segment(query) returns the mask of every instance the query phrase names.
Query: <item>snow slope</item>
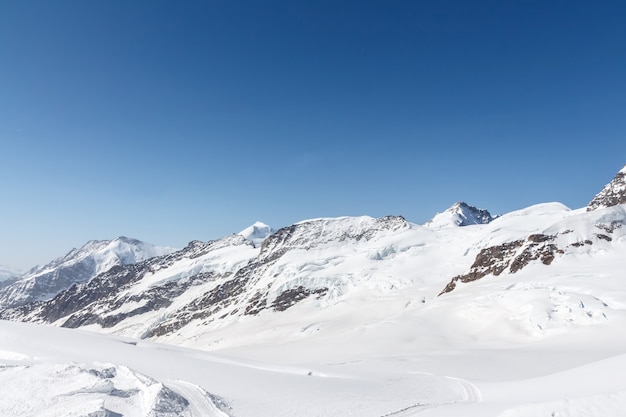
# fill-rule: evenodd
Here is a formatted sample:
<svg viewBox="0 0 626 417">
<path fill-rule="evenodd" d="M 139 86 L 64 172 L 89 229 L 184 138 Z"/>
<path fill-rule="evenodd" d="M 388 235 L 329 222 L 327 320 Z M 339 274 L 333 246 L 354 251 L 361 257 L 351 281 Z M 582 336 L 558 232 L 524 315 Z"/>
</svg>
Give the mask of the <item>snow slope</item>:
<svg viewBox="0 0 626 417">
<path fill-rule="evenodd" d="M 542 415 L 622 417 L 626 384 L 622 371 L 626 368 L 626 336 L 614 330 L 626 324 L 623 318 L 613 325 L 589 328 L 558 338 L 553 337 L 530 344 L 509 343 L 507 347 L 493 341 L 476 343 L 456 338 L 438 339 L 437 333 L 424 326 L 419 333 L 423 345 L 394 331 L 361 333 L 357 340 L 346 337 L 319 343 L 294 343 L 285 345 L 268 336 L 265 348 L 215 353 L 112 336 L 24 323 L 0 322 L 0 401 L 0 412 L 7 416 L 50 415 L 86 415 L 163 416 L 325 416 L 419 416 L 514 417 Z M 385 338 L 393 333 L 397 348 L 390 350 Z M 357 349 L 362 342 L 369 345 L 367 352 Z M 403 329 L 410 328 L 406 320 Z"/>
</svg>

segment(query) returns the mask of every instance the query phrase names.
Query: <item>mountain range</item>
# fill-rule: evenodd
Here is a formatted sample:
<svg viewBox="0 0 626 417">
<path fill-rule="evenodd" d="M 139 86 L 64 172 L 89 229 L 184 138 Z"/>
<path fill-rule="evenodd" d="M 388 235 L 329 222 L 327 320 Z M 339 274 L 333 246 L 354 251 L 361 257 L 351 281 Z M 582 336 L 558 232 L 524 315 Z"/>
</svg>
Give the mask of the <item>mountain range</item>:
<svg viewBox="0 0 626 417">
<path fill-rule="evenodd" d="M 443 302 L 449 293 L 463 293 L 479 279 L 496 286 L 507 285 L 535 286 L 543 299 L 544 284 L 522 284 L 511 279 L 527 268 L 542 275 L 568 268 L 569 264 L 590 263 L 601 269 L 597 259 L 623 250 L 626 216 L 624 205 L 626 167 L 584 208 L 572 210 L 559 203 L 544 203 L 495 217 L 488 212 L 459 201 L 421 227 L 399 216 L 322 218 L 303 221 L 275 231 L 259 221 L 238 234 L 207 242 L 194 241 L 182 249 L 159 248 L 126 237 L 110 241 L 92 241 L 43 267 L 30 272 L 0 291 L 1 318 L 47 323 L 64 327 L 85 328 L 139 338 L 148 338 L 181 344 L 199 344 L 204 347 L 224 343 L 220 332 L 232 332 L 242 320 L 264 322 L 269 316 L 282 315 L 292 318 L 295 327 L 306 327 L 299 319 L 304 309 L 309 314 L 324 314 L 350 306 L 361 308 L 372 300 L 409 294 L 423 305 Z M 529 318 L 532 334 L 545 332 L 564 323 L 589 323 L 608 316 L 611 305 L 595 295 L 587 302 L 578 301 L 564 308 L 548 296 L 551 307 L 568 309 L 567 318 L 559 321 L 550 320 L 551 315 Z M 245 337 L 231 338 L 228 343 L 250 343 Z"/>
<path fill-rule="evenodd" d="M 319 218 L 307 220 L 275 230 L 259 221 L 239 233 L 206 242 L 192 241 L 183 249 L 162 248 L 124 237 L 108 241 L 94 241 L 26 274 L 12 272 L 0 294 L 0 393 L 0 416 L 34 416 L 72 415 L 118 417 L 231 416 L 431 416 L 498 417 L 565 416 L 621 417 L 626 406 L 626 337 L 622 329 L 626 321 L 626 166 L 584 207 L 573 210 L 557 202 L 544 203 L 496 216 L 460 201 L 421 226 L 400 216 Z"/>
</svg>

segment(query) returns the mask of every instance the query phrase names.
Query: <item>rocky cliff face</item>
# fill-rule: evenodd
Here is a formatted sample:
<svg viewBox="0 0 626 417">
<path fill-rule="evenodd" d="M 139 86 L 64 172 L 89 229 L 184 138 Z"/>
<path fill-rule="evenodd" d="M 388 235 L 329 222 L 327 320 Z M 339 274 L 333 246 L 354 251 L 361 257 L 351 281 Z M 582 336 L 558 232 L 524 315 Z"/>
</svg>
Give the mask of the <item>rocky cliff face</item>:
<svg viewBox="0 0 626 417">
<path fill-rule="evenodd" d="M 596 209 L 610 207 L 621 204 L 626 204 L 626 166 L 619 171 L 612 181 L 605 186 L 590 202 L 587 207 L 588 212 Z"/>
</svg>

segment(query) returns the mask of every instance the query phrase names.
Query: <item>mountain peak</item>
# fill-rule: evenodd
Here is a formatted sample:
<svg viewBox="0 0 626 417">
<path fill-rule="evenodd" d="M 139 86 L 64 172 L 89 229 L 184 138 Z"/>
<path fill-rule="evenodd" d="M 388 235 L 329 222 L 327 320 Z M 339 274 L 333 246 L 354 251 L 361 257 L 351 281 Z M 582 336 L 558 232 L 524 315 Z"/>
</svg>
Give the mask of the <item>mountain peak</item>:
<svg viewBox="0 0 626 417">
<path fill-rule="evenodd" d="M 626 166 L 624 166 L 616 175 L 613 180 L 604 187 L 590 202 L 587 207 L 587 211 L 591 211 L 600 208 L 604 208 L 626 203 Z"/>
<path fill-rule="evenodd" d="M 443 227 L 452 225 L 455 226 L 465 226 L 477 224 L 486 224 L 490 222 L 495 218 L 485 209 L 481 209 L 463 202 L 457 202 L 443 212 L 435 215 L 430 221 L 424 225 L 428 227 Z"/>
<path fill-rule="evenodd" d="M 90 240 L 78 249 L 74 248 L 65 255 L 56 259 L 41 267 L 35 268 L 23 275 L 0 291 L 0 307 L 8 307 L 21 305 L 30 302 L 50 299 L 60 292 L 70 287 L 74 284 L 88 281 L 95 276 L 108 270 L 114 266 L 132 264 L 154 257 L 171 253 L 175 249 L 166 247 L 159 247 L 136 239 L 123 237 L 112 240 Z"/>
<path fill-rule="evenodd" d="M 120 236 L 117 238 L 113 240 L 116 241 L 126 243 L 132 245 L 141 245 L 145 243 L 137 239 L 128 237 L 126 236 Z"/>
<path fill-rule="evenodd" d="M 238 235 L 243 236 L 247 240 L 253 243 L 255 247 L 259 247 L 267 237 L 271 235 L 274 231 L 270 226 L 260 221 L 256 221 L 255 223 L 238 233 Z"/>
</svg>

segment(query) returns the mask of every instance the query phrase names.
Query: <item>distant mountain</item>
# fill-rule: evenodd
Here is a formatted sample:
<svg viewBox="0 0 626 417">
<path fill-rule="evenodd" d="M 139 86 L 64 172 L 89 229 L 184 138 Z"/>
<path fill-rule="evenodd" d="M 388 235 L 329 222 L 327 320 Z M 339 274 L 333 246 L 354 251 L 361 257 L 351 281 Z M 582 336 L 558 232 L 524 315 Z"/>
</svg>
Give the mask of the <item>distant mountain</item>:
<svg viewBox="0 0 626 417">
<path fill-rule="evenodd" d="M 172 248 L 159 247 L 138 240 L 125 237 L 120 237 L 113 240 L 89 241 L 79 249 L 73 249 L 64 256 L 56 259 L 44 266 L 35 268 L 0 290 L 0 307 L 13 307 L 36 301 L 48 300 L 60 292 L 67 289 L 77 283 L 85 282 L 117 265 L 133 264 L 155 256 L 163 255 L 172 252 Z"/>
<path fill-rule="evenodd" d="M 487 321 L 483 327 L 517 325 L 533 337 L 570 326 L 594 324 L 611 318 L 626 300 L 611 301 L 620 290 L 621 276 L 626 266 L 626 204 L 572 210 L 560 203 L 539 204 L 493 218 L 489 212 L 459 202 L 423 226 L 409 222 L 401 216 L 320 218 L 303 221 L 272 232 L 270 227 L 258 222 L 239 233 L 208 242 L 194 241 L 181 250 L 154 257 L 130 256 L 133 252 L 126 249 L 116 262 L 102 262 L 113 257 L 100 255 L 88 262 L 90 274 L 80 274 L 82 281 L 50 297 L 52 291 L 36 292 L 45 295 L 0 311 L 0 318 L 53 324 L 204 347 L 253 343 L 258 334 L 273 334 L 279 325 L 282 339 L 300 340 L 326 327 L 346 329 L 346 324 L 335 324 L 349 311 L 359 311 L 358 319 L 350 318 L 350 326 L 364 330 L 375 323 L 390 323 L 408 311 L 419 317 L 419 310 L 441 308 L 458 310 L 458 317 L 483 317 Z M 99 253 L 111 244 L 93 242 L 33 274 L 58 268 L 73 260 L 80 253 Z M 619 194 L 620 185 L 614 180 L 610 195 Z M 512 309 L 497 307 L 503 298 Z M 501 309 L 492 317 L 489 312 Z"/>
<path fill-rule="evenodd" d="M 600 208 L 611 207 L 620 204 L 626 204 L 626 165 L 617 174 L 612 181 L 605 186 L 590 202 L 587 207 L 588 212 Z"/>
<path fill-rule="evenodd" d="M 198 336 L 209 329 L 224 328 L 243 319 L 282 313 L 304 303 L 311 311 L 328 309 L 347 303 L 360 305 L 360 298 L 378 297 L 412 287 L 421 288 L 421 300 L 435 297 L 447 280 L 468 266 L 467 253 L 478 253 L 478 246 L 486 244 L 482 229 L 462 228 L 467 234 L 442 232 L 410 223 L 400 216 L 377 218 L 365 217 L 315 218 L 280 229 L 265 239 L 260 248 L 239 234 L 208 242 L 192 242 L 182 250 L 134 264 L 117 266 L 87 282 L 60 293 L 53 299 L 42 303 L 32 303 L 2 312 L 0 318 L 52 323 L 67 327 L 90 327 L 136 337 L 170 340 Z M 561 218 L 568 209 L 558 205 L 547 205 L 529 209 L 528 217 L 537 216 L 541 221 L 518 221 L 522 215 L 512 214 L 509 221 L 516 233 L 533 233 L 543 229 L 551 218 Z M 512 237 L 505 224 L 496 229 L 502 231 L 488 240 L 502 241 Z"/>
<path fill-rule="evenodd" d="M 23 274 L 23 272 L 17 269 L 1 265 L 0 264 L 0 289 L 4 287 L 9 285 L 17 280 L 19 276 Z"/>
<path fill-rule="evenodd" d="M 9 267 L 4 265 L 0 265 L 0 281 L 3 281 L 9 278 L 15 277 L 21 275 L 23 272 L 15 268 Z"/>
<path fill-rule="evenodd" d="M 274 231 L 270 226 L 258 221 L 257 222 L 238 233 L 238 234 L 242 236 L 247 240 L 253 243 L 255 247 L 259 247 L 267 237 L 271 235 Z"/>
<path fill-rule="evenodd" d="M 466 226 L 478 224 L 486 224 L 492 221 L 494 218 L 487 210 L 474 207 L 462 202 L 457 202 L 445 211 L 434 216 L 425 226 L 433 228 L 451 226 Z"/>
</svg>

